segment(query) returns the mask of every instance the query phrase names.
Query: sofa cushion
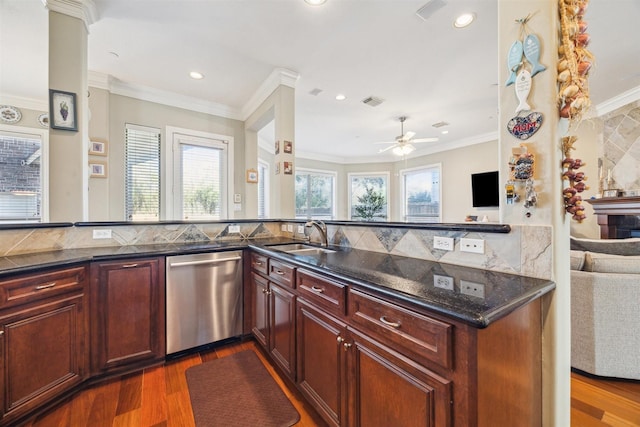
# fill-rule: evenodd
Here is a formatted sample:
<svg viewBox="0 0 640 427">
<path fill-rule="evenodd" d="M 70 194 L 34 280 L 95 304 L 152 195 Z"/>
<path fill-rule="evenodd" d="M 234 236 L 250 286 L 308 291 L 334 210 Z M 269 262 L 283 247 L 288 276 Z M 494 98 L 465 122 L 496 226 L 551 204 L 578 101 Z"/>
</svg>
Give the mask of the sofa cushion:
<svg viewBox="0 0 640 427">
<path fill-rule="evenodd" d="M 583 251 L 575 250 L 571 250 L 570 253 L 570 266 L 571 270 L 582 270 L 584 265 L 585 256 L 585 252 Z"/>
<path fill-rule="evenodd" d="M 584 271 L 603 273 L 615 273 L 636 274 L 640 273 L 640 256 L 626 256 L 606 254 L 587 252 L 586 251 L 584 265 Z"/>
<path fill-rule="evenodd" d="M 578 238 L 571 236 L 570 241 L 570 249 L 577 250 L 608 254 L 621 255 L 640 255 L 640 238 L 614 239 L 594 239 Z"/>
</svg>

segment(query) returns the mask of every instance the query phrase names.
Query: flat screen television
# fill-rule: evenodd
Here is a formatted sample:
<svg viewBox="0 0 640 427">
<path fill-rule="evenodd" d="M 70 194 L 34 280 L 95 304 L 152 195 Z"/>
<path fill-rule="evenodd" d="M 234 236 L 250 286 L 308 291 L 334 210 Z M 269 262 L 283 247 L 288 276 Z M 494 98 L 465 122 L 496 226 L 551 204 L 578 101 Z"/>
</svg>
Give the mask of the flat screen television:
<svg viewBox="0 0 640 427">
<path fill-rule="evenodd" d="M 476 173 L 471 175 L 472 191 L 472 203 L 473 207 L 499 207 L 499 178 L 498 171 L 490 171 L 492 172 Z"/>
</svg>

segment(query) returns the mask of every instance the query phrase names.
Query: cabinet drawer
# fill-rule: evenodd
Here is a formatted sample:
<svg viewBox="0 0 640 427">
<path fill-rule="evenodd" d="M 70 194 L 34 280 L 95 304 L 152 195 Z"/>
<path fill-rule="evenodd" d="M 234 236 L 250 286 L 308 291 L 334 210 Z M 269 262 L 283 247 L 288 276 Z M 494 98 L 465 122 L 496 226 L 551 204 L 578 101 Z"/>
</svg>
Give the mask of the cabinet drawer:
<svg viewBox="0 0 640 427">
<path fill-rule="evenodd" d="M 66 269 L 53 271 L 45 273 L 28 275 L 5 281 L 0 282 L 0 308 L 4 308 L 39 300 L 71 291 L 76 290 L 82 290 L 87 276 L 85 267 L 77 267 Z"/>
<path fill-rule="evenodd" d="M 310 301 L 328 310 L 333 313 L 342 315 L 346 314 L 346 293 L 347 289 L 346 285 L 323 278 L 302 270 L 298 270 L 296 275 L 297 287 L 300 295 Z"/>
<path fill-rule="evenodd" d="M 268 274 L 270 279 L 278 283 L 291 288 L 295 288 L 295 268 L 291 266 L 272 259 L 269 259 L 269 265 Z"/>
<path fill-rule="evenodd" d="M 255 271 L 265 274 L 267 274 L 268 271 L 267 266 L 268 264 L 267 257 L 256 253 L 251 253 L 251 268 Z"/>
<path fill-rule="evenodd" d="M 425 359 L 438 364 L 446 368 L 452 368 L 453 340 L 452 342 L 453 325 L 419 314 L 383 300 L 363 293 L 356 290 L 351 290 L 349 296 L 349 313 L 352 323 L 397 350 L 416 360 Z"/>
</svg>

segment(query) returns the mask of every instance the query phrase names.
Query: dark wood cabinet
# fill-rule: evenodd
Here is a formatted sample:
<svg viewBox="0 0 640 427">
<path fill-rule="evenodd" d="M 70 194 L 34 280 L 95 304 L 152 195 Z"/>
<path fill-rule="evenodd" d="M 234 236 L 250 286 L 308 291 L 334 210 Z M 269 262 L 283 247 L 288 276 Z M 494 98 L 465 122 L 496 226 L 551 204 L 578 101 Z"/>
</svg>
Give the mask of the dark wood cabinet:
<svg viewBox="0 0 640 427">
<path fill-rule="evenodd" d="M 25 275 L 0 282 L 0 366 L 2 370 L 0 376 L 0 395 L 2 404 L 1 425 L 10 425 L 17 419 L 42 406 L 82 383 L 88 374 L 88 298 L 87 291 L 88 275 L 86 266 L 81 266 L 35 274 Z"/>
<path fill-rule="evenodd" d="M 295 380 L 295 345 L 296 341 L 295 318 L 295 304 L 296 296 L 293 289 L 288 286 L 294 285 L 295 272 L 293 268 L 281 263 L 275 263 L 271 268 L 272 260 L 268 260 L 269 269 L 268 279 L 256 273 L 264 273 L 262 269 L 256 269 L 250 274 L 251 314 L 251 331 L 255 338 L 269 353 L 274 361 L 290 379 Z"/>
<path fill-rule="evenodd" d="M 165 356 L 165 267 L 163 258 L 146 258 L 121 261 L 97 262 L 91 264 L 91 300 L 92 312 L 91 335 L 91 363 L 93 376 L 123 372 L 163 361 Z"/>
</svg>

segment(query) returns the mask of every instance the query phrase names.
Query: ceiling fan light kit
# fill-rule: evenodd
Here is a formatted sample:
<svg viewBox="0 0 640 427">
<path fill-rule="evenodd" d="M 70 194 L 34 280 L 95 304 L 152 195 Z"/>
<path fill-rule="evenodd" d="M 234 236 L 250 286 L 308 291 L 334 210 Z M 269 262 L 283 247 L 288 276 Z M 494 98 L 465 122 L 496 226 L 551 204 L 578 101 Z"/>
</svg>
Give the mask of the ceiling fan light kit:
<svg viewBox="0 0 640 427">
<path fill-rule="evenodd" d="M 399 156 L 405 156 L 409 154 L 415 150 L 414 146 L 410 144 L 405 144 L 403 145 L 399 145 L 393 148 L 392 151 L 393 154 Z"/>
<path fill-rule="evenodd" d="M 403 125 L 407 118 L 405 115 L 398 118 L 401 124 L 401 134 L 396 137 L 395 141 L 381 142 L 381 144 L 393 144 L 388 147 L 380 150 L 379 151 L 380 154 L 389 150 L 395 155 L 400 156 L 405 156 L 413 152 L 416 148 L 411 144 L 415 143 L 432 142 L 438 141 L 438 138 L 422 138 L 412 139 L 416 134 L 415 132 L 409 131 L 405 133 Z"/>
</svg>

